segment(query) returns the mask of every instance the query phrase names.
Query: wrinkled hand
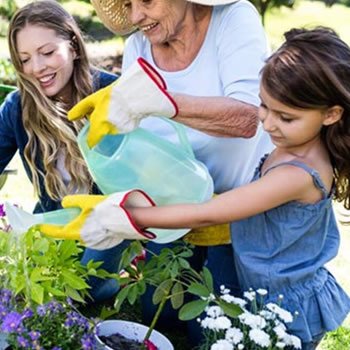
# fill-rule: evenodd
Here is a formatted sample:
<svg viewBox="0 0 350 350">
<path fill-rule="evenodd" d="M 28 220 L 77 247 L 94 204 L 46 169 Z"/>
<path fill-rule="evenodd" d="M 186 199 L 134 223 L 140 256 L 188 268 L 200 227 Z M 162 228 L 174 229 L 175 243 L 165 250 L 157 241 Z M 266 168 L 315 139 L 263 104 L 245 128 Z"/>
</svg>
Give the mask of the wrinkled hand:
<svg viewBox="0 0 350 350">
<path fill-rule="evenodd" d="M 69 111 L 68 116 L 69 120 L 76 120 L 88 115 L 90 122 L 90 127 L 87 142 L 90 148 L 94 146 L 100 141 L 102 137 L 108 134 L 125 133 L 129 132 L 138 127 L 141 120 L 148 115 L 167 117 L 171 118 L 177 115 L 178 111 L 177 105 L 167 91 L 166 83 L 159 74 L 148 62 L 140 57 L 117 81 L 82 100 Z"/>
<path fill-rule="evenodd" d="M 111 248 L 121 243 L 124 239 L 133 240 L 152 239 L 157 238 L 155 234 L 149 231 L 141 230 L 134 224 L 127 211 L 126 206 L 149 207 L 155 205 L 151 198 L 143 192 L 139 190 L 130 190 L 132 191 L 120 192 L 108 196 L 98 195 L 76 195 L 66 196 L 61 203 L 64 208 L 77 207 L 81 209 L 80 215 L 65 226 L 43 224 L 39 226 L 41 232 L 51 237 L 63 239 L 79 239 L 88 247 L 100 250 Z"/>
</svg>

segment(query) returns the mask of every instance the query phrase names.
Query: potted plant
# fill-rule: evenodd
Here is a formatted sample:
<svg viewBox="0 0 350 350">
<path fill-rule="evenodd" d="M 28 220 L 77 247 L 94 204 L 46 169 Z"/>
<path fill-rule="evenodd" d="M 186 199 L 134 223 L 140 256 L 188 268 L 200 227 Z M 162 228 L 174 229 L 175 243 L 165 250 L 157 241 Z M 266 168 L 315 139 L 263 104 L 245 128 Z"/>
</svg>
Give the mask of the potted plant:
<svg viewBox="0 0 350 350">
<path fill-rule="evenodd" d="M 81 315 L 73 305 L 73 301 L 77 303 L 84 303 L 89 297 L 89 286 L 86 281 L 89 276 L 108 277 L 114 276 L 99 268 L 100 262 L 90 262 L 85 266 L 81 265 L 80 260 L 81 247 L 74 241 L 60 241 L 47 237 L 42 236 L 37 230 L 31 229 L 23 235 L 17 235 L 11 232 L 11 228 L 7 222 L 4 206 L 0 204 L 0 348 L 5 349 L 5 342 L 13 349 L 19 349 L 36 348 L 46 350 L 70 350 L 91 349 L 94 341 L 93 332 L 94 325 L 88 319 Z"/>
<path fill-rule="evenodd" d="M 151 337 L 156 334 L 154 329 L 158 319 L 167 301 L 170 301 L 173 308 L 179 310 L 179 315 L 180 319 L 185 320 L 191 319 L 196 317 L 202 313 L 210 302 L 216 303 L 226 310 L 229 315 L 235 317 L 241 312 L 241 308 L 237 305 L 227 302 L 223 299 L 216 296 L 213 289 L 213 281 L 209 270 L 205 268 L 199 273 L 192 268 L 187 260 L 192 254 L 192 247 L 188 244 L 184 242 L 180 242 L 172 248 L 164 248 L 158 256 L 152 253 L 152 257 L 147 262 L 142 259 L 138 260 L 136 264 L 130 265 L 130 261 L 136 256 L 142 255 L 143 247 L 139 241 L 135 241 L 125 250 L 122 258 L 121 265 L 125 272 L 119 279 L 120 283 L 124 286 L 118 294 L 115 303 L 116 313 L 120 310 L 121 305 L 127 300 L 132 306 L 150 285 L 154 287 L 153 302 L 158 307 L 150 326 L 146 328 L 143 325 L 139 337 L 136 339 L 139 344 L 135 349 L 147 349 L 170 350 L 169 345 L 163 347 Z M 107 346 L 108 339 L 101 339 L 101 329 L 104 330 L 107 326 L 106 334 L 115 336 L 123 332 L 118 327 L 120 322 L 116 321 L 111 325 L 107 320 L 98 325 L 97 340 L 105 345 L 105 349 L 114 349 Z M 184 296 L 187 292 L 199 298 L 184 305 Z M 135 324 L 134 327 L 139 327 L 139 324 Z"/>
</svg>

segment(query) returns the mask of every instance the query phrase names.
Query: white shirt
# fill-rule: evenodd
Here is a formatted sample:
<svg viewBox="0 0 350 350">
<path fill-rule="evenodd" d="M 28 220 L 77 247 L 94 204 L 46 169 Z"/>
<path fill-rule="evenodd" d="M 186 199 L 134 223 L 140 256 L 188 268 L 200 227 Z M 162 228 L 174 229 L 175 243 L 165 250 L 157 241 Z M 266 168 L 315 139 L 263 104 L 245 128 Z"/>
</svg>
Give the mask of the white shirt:
<svg viewBox="0 0 350 350">
<path fill-rule="evenodd" d="M 205 40 L 197 56 L 186 69 L 175 72 L 167 72 L 157 68 L 152 56 L 150 43 L 140 31 L 129 37 L 126 44 L 123 60 L 123 72 L 139 57 L 143 57 L 155 67 L 165 80 L 170 92 L 177 92 L 197 96 L 228 96 L 257 106 L 260 102 L 258 97 L 259 83 L 259 73 L 269 52 L 265 36 L 259 15 L 254 7 L 248 1 L 242 0 L 233 4 L 214 7 Z M 237 138 L 223 138 L 210 136 L 202 132 L 186 127 L 187 135 L 192 145 L 196 157 L 206 165 L 213 179 L 216 193 L 220 193 L 249 182 L 261 157 L 272 150 L 272 144 L 268 135 L 259 125 L 257 133 L 254 137 L 249 139 Z M 176 133 L 170 128 L 168 124 L 155 117 L 149 117 L 142 121 L 141 126 L 173 141 L 177 141 Z"/>
</svg>

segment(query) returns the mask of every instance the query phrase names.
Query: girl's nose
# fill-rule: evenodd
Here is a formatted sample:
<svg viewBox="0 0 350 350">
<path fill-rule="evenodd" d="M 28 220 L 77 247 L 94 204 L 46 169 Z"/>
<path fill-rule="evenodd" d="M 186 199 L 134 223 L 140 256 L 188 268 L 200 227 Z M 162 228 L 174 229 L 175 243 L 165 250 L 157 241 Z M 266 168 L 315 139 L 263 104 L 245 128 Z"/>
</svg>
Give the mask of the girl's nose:
<svg viewBox="0 0 350 350">
<path fill-rule="evenodd" d="M 263 126 L 264 130 L 268 132 L 273 131 L 275 129 L 275 125 L 274 118 L 272 112 L 270 112 L 268 111 L 264 116 L 264 118 L 261 118 L 261 119 Z"/>
</svg>

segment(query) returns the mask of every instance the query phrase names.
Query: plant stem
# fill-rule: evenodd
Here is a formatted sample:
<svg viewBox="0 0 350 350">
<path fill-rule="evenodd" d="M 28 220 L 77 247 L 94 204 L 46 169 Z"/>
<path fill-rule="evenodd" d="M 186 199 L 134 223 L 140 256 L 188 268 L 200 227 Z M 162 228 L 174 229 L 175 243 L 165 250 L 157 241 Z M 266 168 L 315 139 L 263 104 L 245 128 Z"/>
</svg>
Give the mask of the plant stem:
<svg viewBox="0 0 350 350">
<path fill-rule="evenodd" d="M 155 326 L 162 311 L 164 307 L 167 300 L 167 298 L 170 292 L 168 292 L 163 298 L 159 305 L 155 315 L 152 320 L 151 324 L 145 336 L 144 340 L 148 340 Z"/>
</svg>

